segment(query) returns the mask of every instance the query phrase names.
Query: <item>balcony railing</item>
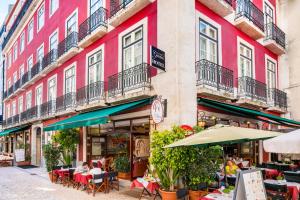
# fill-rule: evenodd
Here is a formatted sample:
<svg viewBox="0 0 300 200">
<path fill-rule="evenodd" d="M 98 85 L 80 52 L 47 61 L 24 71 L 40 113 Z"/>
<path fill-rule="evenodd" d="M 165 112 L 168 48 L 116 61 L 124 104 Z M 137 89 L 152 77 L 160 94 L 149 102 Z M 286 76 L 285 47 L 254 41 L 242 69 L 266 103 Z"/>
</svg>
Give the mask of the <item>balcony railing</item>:
<svg viewBox="0 0 300 200">
<path fill-rule="evenodd" d="M 247 76 L 243 76 L 243 77 L 238 78 L 238 96 L 240 97 L 244 97 L 249 98 L 255 101 L 256 100 L 257 100 L 265 102 L 267 101 L 267 89 L 266 84 L 256 80 L 252 78 Z"/>
<path fill-rule="evenodd" d="M 78 34 L 77 32 L 73 32 L 71 33 L 62 41 L 58 44 L 58 57 L 60 57 L 64 54 L 68 52 L 71 48 L 77 47 L 78 41 Z"/>
<path fill-rule="evenodd" d="M 13 123 L 19 123 L 20 118 L 18 113 L 17 115 L 13 116 Z"/>
<path fill-rule="evenodd" d="M 196 63 L 196 73 L 197 85 L 202 85 L 209 86 L 218 90 L 222 90 L 226 92 L 233 93 L 233 71 L 214 63 L 204 59 L 197 62 Z"/>
<path fill-rule="evenodd" d="M 106 9 L 101 7 L 96 11 L 79 26 L 79 30 L 78 39 L 80 41 L 90 34 L 95 30 L 101 26 L 106 27 L 107 27 L 107 11 Z"/>
<path fill-rule="evenodd" d="M 268 88 L 268 103 L 272 104 L 270 105 L 272 106 L 281 108 L 286 110 L 287 108 L 287 94 L 284 92 L 278 89 L 274 88 L 270 88 L 269 90 Z"/>
<path fill-rule="evenodd" d="M 57 96 L 56 103 L 56 111 L 59 112 L 64 111 L 75 106 L 76 104 L 76 94 L 75 92 L 71 92 L 69 93 L 68 93 L 62 96 L 58 97 Z"/>
<path fill-rule="evenodd" d="M 110 3 L 110 17 L 113 17 L 115 15 L 121 10 L 126 8 L 128 4 L 132 2 L 133 1 L 135 0 L 123 0 L 120 4 L 120 1 L 118 0 L 111 0 Z"/>
<path fill-rule="evenodd" d="M 266 29 L 265 27 L 266 33 L 265 41 L 266 40 L 273 40 L 283 48 L 285 49 L 285 33 L 278 27 L 273 23 L 269 23 L 267 24 L 266 25 Z"/>
<path fill-rule="evenodd" d="M 99 82 L 92 83 L 82 88 L 78 89 L 76 95 L 76 99 L 77 105 L 82 105 L 87 104 L 91 102 L 102 100 L 105 98 L 104 86 L 104 82 L 102 81 L 97 81 Z"/>
<path fill-rule="evenodd" d="M 2 48 L 6 48 L 5 47 L 12 36 L 16 29 L 19 25 L 20 22 L 24 16 L 30 6 L 33 1 L 34 0 L 26 0 L 25 4 L 24 2 L 22 9 L 21 7 L 21 10 L 17 16 L 14 22 L 7 35 L 2 44 Z"/>
<path fill-rule="evenodd" d="M 262 31 L 264 31 L 264 15 L 262 11 L 258 8 L 249 0 L 237 0 L 236 3 L 236 16 L 235 18 L 237 19 L 241 17 L 245 17 L 255 25 Z"/>
<path fill-rule="evenodd" d="M 151 81 L 151 72 L 150 74 L 151 69 L 150 65 L 146 64 L 145 62 L 134 67 L 124 70 L 121 72 L 116 74 L 109 77 L 108 78 L 108 96 L 111 97 L 121 94 L 123 96 L 126 92 L 140 88 L 150 87 Z"/>
</svg>

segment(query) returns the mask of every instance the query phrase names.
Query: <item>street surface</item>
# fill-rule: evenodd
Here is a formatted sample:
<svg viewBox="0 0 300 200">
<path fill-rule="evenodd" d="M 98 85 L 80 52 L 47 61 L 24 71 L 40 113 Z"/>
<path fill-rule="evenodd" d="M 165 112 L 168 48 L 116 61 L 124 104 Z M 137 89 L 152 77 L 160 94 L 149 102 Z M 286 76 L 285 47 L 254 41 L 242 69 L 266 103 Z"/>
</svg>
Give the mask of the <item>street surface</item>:
<svg viewBox="0 0 300 200">
<path fill-rule="evenodd" d="M 54 184 L 50 183 L 47 173 L 38 168 L 25 170 L 20 168 L 14 167 L 5 167 L 0 169 L 0 200 L 95 200 L 99 199 L 104 200 L 129 200 L 138 199 L 141 190 L 130 190 L 128 181 L 126 184 L 122 183 L 119 191 L 112 191 L 108 194 L 101 193 L 97 193 L 94 198 L 91 193 L 89 196 L 85 191 L 76 190 L 76 189 L 64 187 L 59 184 Z"/>
</svg>

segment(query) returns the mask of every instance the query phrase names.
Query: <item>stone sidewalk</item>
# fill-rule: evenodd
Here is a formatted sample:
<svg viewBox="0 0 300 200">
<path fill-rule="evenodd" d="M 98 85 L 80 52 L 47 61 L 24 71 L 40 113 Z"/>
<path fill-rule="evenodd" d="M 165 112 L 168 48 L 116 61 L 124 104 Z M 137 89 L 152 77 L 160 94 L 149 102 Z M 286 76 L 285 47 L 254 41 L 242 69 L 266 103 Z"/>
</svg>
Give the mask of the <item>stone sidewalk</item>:
<svg viewBox="0 0 300 200">
<path fill-rule="evenodd" d="M 49 181 L 48 174 L 43 170 L 39 168 L 29 169 L 25 170 L 17 167 L 7 167 L 3 168 L 0 168 L 0 200 L 84 200 L 94 200 L 98 199 L 105 200 L 131 200 L 138 199 L 141 189 L 130 190 L 129 186 L 129 182 L 122 182 L 121 184 L 120 191 L 112 191 L 108 194 L 101 193 L 97 193 L 94 198 L 91 193 L 89 196 L 86 192 L 78 190 L 71 188 L 64 187 L 58 184 L 53 184 Z"/>
</svg>

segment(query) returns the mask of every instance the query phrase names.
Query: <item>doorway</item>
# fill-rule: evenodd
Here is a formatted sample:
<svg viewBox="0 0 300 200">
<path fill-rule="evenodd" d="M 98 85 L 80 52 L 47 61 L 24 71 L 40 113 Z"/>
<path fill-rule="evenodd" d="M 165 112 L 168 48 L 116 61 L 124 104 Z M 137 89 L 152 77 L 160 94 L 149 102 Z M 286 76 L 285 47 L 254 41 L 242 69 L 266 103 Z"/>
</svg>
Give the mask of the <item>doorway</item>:
<svg viewBox="0 0 300 200">
<path fill-rule="evenodd" d="M 41 129 L 39 126 L 36 130 L 36 164 L 37 166 L 41 166 Z"/>
</svg>

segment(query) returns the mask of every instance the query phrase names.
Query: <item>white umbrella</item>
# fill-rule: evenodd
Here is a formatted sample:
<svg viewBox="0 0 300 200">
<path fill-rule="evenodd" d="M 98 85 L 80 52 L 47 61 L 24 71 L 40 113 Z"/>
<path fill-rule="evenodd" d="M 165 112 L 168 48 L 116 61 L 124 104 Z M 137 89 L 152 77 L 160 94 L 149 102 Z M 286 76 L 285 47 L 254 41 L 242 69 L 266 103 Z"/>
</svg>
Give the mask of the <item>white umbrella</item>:
<svg viewBox="0 0 300 200">
<path fill-rule="evenodd" d="M 290 154 L 300 154 L 300 129 L 297 129 L 297 130 L 284 134 L 281 135 L 277 137 L 275 137 L 271 139 L 265 140 L 263 143 L 264 150 L 267 152 L 277 153 Z"/>
</svg>

